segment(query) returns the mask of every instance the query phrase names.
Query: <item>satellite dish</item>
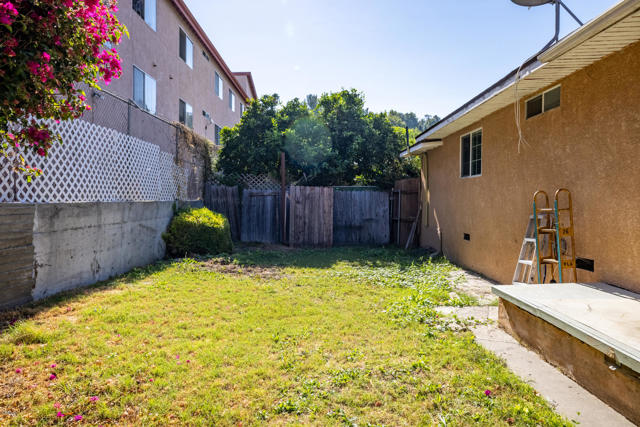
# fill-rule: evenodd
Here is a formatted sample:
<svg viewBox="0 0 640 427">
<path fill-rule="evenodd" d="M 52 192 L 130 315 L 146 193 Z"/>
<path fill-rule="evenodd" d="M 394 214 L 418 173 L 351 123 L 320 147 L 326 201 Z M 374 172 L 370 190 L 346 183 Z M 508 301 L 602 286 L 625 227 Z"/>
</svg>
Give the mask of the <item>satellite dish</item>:
<svg viewBox="0 0 640 427">
<path fill-rule="evenodd" d="M 552 3 L 556 0 L 510 0 L 514 3 L 521 6 L 530 7 L 540 6 L 546 4 Z"/>
</svg>

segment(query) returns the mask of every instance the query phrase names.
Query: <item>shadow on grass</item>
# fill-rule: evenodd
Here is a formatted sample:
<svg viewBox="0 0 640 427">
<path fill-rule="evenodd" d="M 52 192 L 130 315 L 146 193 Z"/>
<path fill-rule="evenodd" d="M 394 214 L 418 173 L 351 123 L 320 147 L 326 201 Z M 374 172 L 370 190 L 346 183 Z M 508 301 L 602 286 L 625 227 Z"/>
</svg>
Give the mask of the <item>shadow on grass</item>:
<svg viewBox="0 0 640 427">
<path fill-rule="evenodd" d="M 45 298 L 41 300 L 6 310 L 0 311 L 0 335 L 8 329 L 19 321 L 32 318 L 42 312 L 58 306 L 68 304 L 90 295 L 110 289 L 124 282 L 142 280 L 149 276 L 167 269 L 181 260 L 164 260 L 142 267 L 136 268 L 123 275 L 116 277 L 87 286 L 77 288 L 59 293 Z"/>
<path fill-rule="evenodd" d="M 228 260 L 242 266 L 253 266 L 266 268 L 281 267 L 309 268 L 326 269 L 331 268 L 340 262 L 345 262 L 359 266 L 370 267 L 383 267 L 394 266 L 402 270 L 417 264 L 429 262 L 429 257 L 434 252 L 424 249 L 404 250 L 393 247 L 337 247 L 326 249 L 293 249 L 283 246 L 242 245 L 237 248 L 233 254 L 225 256 Z M 444 259 L 434 259 L 433 262 L 442 262 Z M 208 259 L 214 259 L 222 257 L 211 257 Z"/>
</svg>

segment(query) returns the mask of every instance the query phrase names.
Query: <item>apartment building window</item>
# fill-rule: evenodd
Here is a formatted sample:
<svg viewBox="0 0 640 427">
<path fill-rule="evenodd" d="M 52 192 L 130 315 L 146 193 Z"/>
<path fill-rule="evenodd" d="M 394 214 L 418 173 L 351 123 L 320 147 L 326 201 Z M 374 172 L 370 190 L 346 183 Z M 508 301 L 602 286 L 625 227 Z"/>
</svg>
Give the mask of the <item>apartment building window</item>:
<svg viewBox="0 0 640 427">
<path fill-rule="evenodd" d="M 234 113 L 236 109 L 235 104 L 235 95 L 231 89 L 229 91 L 229 107 Z"/>
<path fill-rule="evenodd" d="M 528 119 L 560 106 L 561 86 L 557 86 L 549 90 L 526 101 L 526 118 Z"/>
<path fill-rule="evenodd" d="M 241 115 L 243 115 L 245 110 L 245 105 L 241 103 L 240 106 L 240 111 Z"/>
<path fill-rule="evenodd" d="M 482 128 L 473 132 L 466 134 L 461 137 L 461 177 L 469 177 L 480 176 L 482 173 Z"/>
<path fill-rule="evenodd" d="M 217 125 L 216 124 L 214 129 L 215 131 L 215 143 L 216 145 L 220 145 L 221 143 L 221 139 L 220 134 L 221 128 Z"/>
<path fill-rule="evenodd" d="M 153 114 L 156 114 L 156 80 L 135 66 L 133 68 L 133 100 L 138 106 Z"/>
<path fill-rule="evenodd" d="M 179 55 L 182 60 L 191 68 L 193 68 L 193 43 L 181 28 L 179 31 Z"/>
<path fill-rule="evenodd" d="M 190 128 L 193 128 L 193 109 L 191 105 L 180 99 L 179 102 L 179 122 Z"/>
<path fill-rule="evenodd" d="M 135 12 L 155 31 L 156 29 L 156 0 L 133 0 L 132 5 Z"/>
<path fill-rule="evenodd" d="M 221 99 L 223 99 L 223 84 L 222 80 L 220 76 L 216 71 L 215 74 L 215 82 L 214 80 L 215 91 L 216 95 Z"/>
</svg>

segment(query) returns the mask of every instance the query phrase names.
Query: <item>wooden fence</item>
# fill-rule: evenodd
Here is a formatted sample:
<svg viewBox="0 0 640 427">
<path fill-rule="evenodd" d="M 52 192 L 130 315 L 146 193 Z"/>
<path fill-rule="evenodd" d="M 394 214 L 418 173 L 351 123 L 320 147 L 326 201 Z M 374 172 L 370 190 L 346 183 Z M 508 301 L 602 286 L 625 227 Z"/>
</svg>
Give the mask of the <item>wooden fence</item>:
<svg viewBox="0 0 640 427">
<path fill-rule="evenodd" d="M 292 186 L 289 191 L 290 206 L 289 211 L 289 245 L 295 247 L 331 247 L 333 243 L 334 195 L 333 187 L 302 187 Z"/>
<path fill-rule="evenodd" d="M 420 178 L 413 178 L 396 181 L 392 191 L 391 204 L 391 242 L 401 247 L 405 247 L 409 240 L 409 247 L 414 247 L 418 242 L 416 230 L 419 229 L 419 224 L 414 224 L 420 208 Z M 411 230 L 415 230 L 412 236 Z"/>
<path fill-rule="evenodd" d="M 215 185 L 209 184 L 205 186 L 204 205 L 213 211 L 223 214 L 228 218 L 230 225 L 232 237 L 235 241 L 240 239 L 240 205 L 239 190 L 237 186 L 231 187 L 220 185 Z"/>
<path fill-rule="evenodd" d="M 334 245 L 379 245 L 388 244 L 390 240 L 390 225 L 389 192 L 355 187 L 302 187 L 292 186 L 288 191 L 286 217 L 287 242 L 293 247 L 330 247 Z M 208 184 L 205 190 L 205 206 L 223 214 L 229 218 L 233 239 L 245 242 L 282 243 L 280 211 L 280 191 L 244 189 L 240 195 L 239 188 Z"/>
<path fill-rule="evenodd" d="M 241 241 L 246 242 L 279 243 L 281 239 L 280 232 L 280 196 L 279 191 L 265 190 L 244 190 L 242 194 L 242 202 L 241 227 L 240 231 Z"/>
<path fill-rule="evenodd" d="M 338 245 L 381 245 L 388 244 L 390 239 L 389 202 L 389 193 L 385 191 L 360 190 L 356 187 L 352 189 L 346 188 L 339 188 L 334 191 L 333 232 L 333 244 Z"/>
</svg>

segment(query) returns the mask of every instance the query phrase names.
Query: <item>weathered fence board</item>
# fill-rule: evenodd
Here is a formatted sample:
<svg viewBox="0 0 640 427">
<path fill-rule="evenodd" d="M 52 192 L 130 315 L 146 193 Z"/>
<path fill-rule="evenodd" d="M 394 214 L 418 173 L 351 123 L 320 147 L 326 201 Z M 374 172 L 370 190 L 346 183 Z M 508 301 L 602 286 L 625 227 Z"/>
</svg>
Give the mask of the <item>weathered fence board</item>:
<svg viewBox="0 0 640 427">
<path fill-rule="evenodd" d="M 300 187 L 292 186 L 289 191 L 290 198 L 289 217 L 289 241 L 291 246 L 298 247 L 331 247 L 333 243 L 333 203 L 334 199 L 333 188 L 321 187 Z"/>
<path fill-rule="evenodd" d="M 334 196 L 333 219 L 334 223 L 333 234 L 333 244 L 338 245 L 379 245 L 388 244 L 390 240 L 389 201 L 389 193 L 384 191 L 356 190 L 335 189 Z"/>
<path fill-rule="evenodd" d="M 240 231 L 241 241 L 246 242 L 279 243 L 280 239 L 280 198 L 279 191 L 244 190 L 242 196 L 242 204 L 241 227 Z"/>
<path fill-rule="evenodd" d="M 391 242 L 401 247 L 405 247 L 409 238 L 420 204 L 419 200 L 420 196 L 420 178 L 410 178 L 396 181 L 392 193 L 392 207 L 391 215 L 392 219 L 391 232 Z M 408 243 L 410 247 L 414 247 L 418 240 L 414 234 L 412 242 Z"/>
<path fill-rule="evenodd" d="M 235 240 L 240 240 L 240 201 L 239 190 L 237 186 L 231 187 L 220 185 L 205 184 L 205 198 L 204 202 L 206 207 L 215 212 L 221 213 L 228 218 L 230 225 L 232 238 Z"/>
</svg>

